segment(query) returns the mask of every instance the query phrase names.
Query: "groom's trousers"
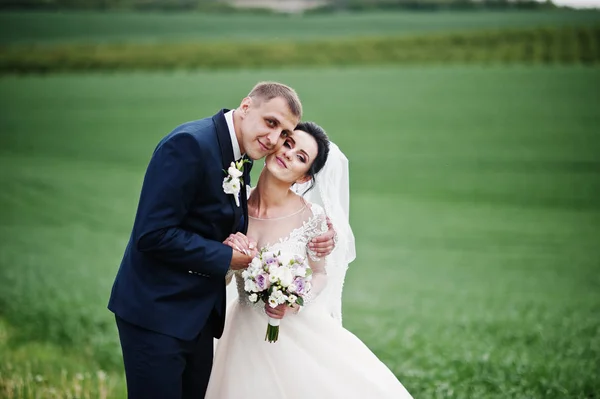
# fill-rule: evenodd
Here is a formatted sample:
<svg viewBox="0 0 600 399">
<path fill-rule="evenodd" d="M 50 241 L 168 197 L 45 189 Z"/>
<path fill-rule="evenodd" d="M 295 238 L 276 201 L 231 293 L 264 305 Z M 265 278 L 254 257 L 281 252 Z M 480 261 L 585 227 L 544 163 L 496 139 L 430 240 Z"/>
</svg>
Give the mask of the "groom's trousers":
<svg viewBox="0 0 600 399">
<path fill-rule="evenodd" d="M 126 375 L 128 399 L 200 399 L 204 397 L 210 376 L 213 357 L 213 335 L 211 319 L 194 340 L 186 341 L 145 329 L 129 323 L 117 316 L 116 320 L 120 338 Z"/>
</svg>

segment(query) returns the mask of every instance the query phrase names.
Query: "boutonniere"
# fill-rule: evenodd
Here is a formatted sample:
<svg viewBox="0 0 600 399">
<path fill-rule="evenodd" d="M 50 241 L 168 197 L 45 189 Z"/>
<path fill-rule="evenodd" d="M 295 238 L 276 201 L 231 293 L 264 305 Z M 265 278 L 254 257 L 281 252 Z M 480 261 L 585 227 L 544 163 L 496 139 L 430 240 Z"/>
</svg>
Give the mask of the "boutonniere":
<svg viewBox="0 0 600 399">
<path fill-rule="evenodd" d="M 223 181 L 223 185 L 222 186 L 225 193 L 234 195 L 235 202 L 238 207 L 240 206 L 239 199 L 239 195 L 241 187 L 243 184 L 242 175 L 243 177 L 243 165 L 250 162 L 246 159 L 243 159 L 237 162 L 232 162 L 229 168 L 225 172 L 226 176 Z"/>
</svg>

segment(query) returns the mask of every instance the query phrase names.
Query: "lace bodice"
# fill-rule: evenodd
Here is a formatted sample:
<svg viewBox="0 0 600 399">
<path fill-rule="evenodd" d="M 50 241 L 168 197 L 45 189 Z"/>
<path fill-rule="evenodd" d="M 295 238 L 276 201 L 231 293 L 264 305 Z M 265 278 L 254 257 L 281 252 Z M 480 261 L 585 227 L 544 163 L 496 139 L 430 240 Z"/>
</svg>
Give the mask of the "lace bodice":
<svg viewBox="0 0 600 399">
<path fill-rule="evenodd" d="M 308 248 L 308 243 L 314 238 L 324 233 L 328 230 L 325 212 L 319 205 L 307 203 L 306 207 L 291 216 L 293 218 L 263 219 L 249 218 L 248 237 L 259 237 L 258 244 L 259 248 L 265 247 L 271 251 L 280 251 L 284 253 L 306 257 L 313 272 L 311 295 L 305 305 L 317 296 L 324 287 L 326 278 L 325 261 L 316 257 L 315 253 Z M 264 304 L 260 301 L 255 304 L 250 302 L 244 289 L 244 281 L 241 275 L 242 270 L 233 272 L 237 286 L 238 300 L 243 304 L 252 307 L 259 311 L 264 313 Z"/>
</svg>

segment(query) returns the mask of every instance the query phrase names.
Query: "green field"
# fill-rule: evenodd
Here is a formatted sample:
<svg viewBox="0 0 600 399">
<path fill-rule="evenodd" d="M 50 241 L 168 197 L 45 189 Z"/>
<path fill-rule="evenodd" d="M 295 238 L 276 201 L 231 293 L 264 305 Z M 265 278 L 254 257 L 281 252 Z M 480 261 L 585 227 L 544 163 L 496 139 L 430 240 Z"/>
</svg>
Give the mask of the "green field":
<svg viewBox="0 0 600 399">
<path fill-rule="evenodd" d="M 26 13 L 5 12 L 0 14 L 0 43 L 63 42 L 79 41 L 86 42 L 113 42 L 213 40 L 224 41 L 230 40 L 241 41 L 249 40 L 308 39 L 331 37 L 414 34 L 482 29 L 519 28 L 535 26 L 570 26 L 600 24 L 600 11 L 554 11 L 406 12 L 309 15 L 305 16 L 267 15 L 181 13 L 100 13 L 96 12 Z"/>
<path fill-rule="evenodd" d="M 344 299 L 345 326 L 357 334 L 395 373 L 416 398 L 597 398 L 600 391 L 600 273 L 600 158 L 599 69 L 575 67 L 531 67 L 357 68 L 243 72 L 76 75 L 0 78 L 0 359 L 0 397 L 35 397 L 15 394 L 21 385 L 50 395 L 49 386 L 100 392 L 101 379 L 94 373 L 106 369 L 111 397 L 124 397 L 116 328 L 105 303 L 130 231 L 145 166 L 157 141 L 177 124 L 212 114 L 223 106 L 233 107 L 258 79 L 281 80 L 297 88 L 305 107 L 305 117 L 320 122 L 350 159 L 352 224 L 356 235 L 358 257 L 349 270 Z"/>
</svg>

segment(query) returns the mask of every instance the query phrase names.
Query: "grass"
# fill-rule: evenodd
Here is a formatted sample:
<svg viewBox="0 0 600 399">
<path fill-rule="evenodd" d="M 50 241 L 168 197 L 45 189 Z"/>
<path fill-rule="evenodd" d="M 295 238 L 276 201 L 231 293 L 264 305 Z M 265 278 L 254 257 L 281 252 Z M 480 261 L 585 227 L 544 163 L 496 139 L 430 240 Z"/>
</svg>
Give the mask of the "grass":
<svg viewBox="0 0 600 399">
<path fill-rule="evenodd" d="M 357 238 L 358 257 L 349 270 L 344 299 L 344 325 L 361 338 L 394 372 L 416 398 L 595 398 L 600 389 L 600 308 L 598 267 L 600 263 L 600 150 L 598 101 L 599 69 L 576 67 L 456 67 L 448 68 L 365 68 L 153 74 L 69 75 L 41 77 L 4 77 L 0 79 L 0 315 L 0 392 L 20 382 L 34 392 L 39 374 L 48 386 L 73 391 L 79 373 L 90 380 L 89 397 L 98 397 L 101 369 L 112 398 L 124 397 L 118 342 L 112 316 L 106 309 L 110 288 L 131 227 L 145 165 L 158 139 L 179 123 L 214 113 L 222 106 L 233 107 L 258 79 L 281 80 L 297 88 L 304 102 L 306 117 L 322 124 L 351 160 L 352 222 Z"/>
<path fill-rule="evenodd" d="M 83 42 L 122 42 L 189 41 L 193 40 L 210 41 L 238 41 L 307 39 L 348 36 L 383 36 L 480 29 L 520 28 L 535 26 L 566 26 L 600 24 L 600 11 L 577 11 L 553 10 L 547 11 L 416 12 L 392 12 L 332 14 L 299 16 L 273 15 L 178 13 L 91 12 L 0 12 L 0 43 L 7 44 L 41 42 L 49 43 L 78 41 Z"/>
<path fill-rule="evenodd" d="M 109 71 L 199 70 L 252 69 L 302 67 L 320 67 L 370 65 L 457 65 L 473 64 L 477 65 L 530 64 L 577 64 L 594 65 L 600 62 L 600 25 L 595 27 L 548 28 L 531 28 L 518 30 L 478 31 L 417 36 L 379 37 L 268 42 L 231 42 L 226 44 L 197 42 L 139 44 L 141 43 L 63 44 L 53 46 L 48 44 L 11 46 L 0 52 L 0 74 Z"/>
<path fill-rule="evenodd" d="M 0 397 L 9 399 L 13 398 L 32 399 L 42 398 L 47 399 L 80 398 L 108 399 L 125 391 L 122 374 L 122 370 L 112 370 L 108 372 L 99 368 L 97 361 L 72 348 L 66 349 L 51 343 L 30 341 L 16 345 L 10 340 L 18 333 L 0 318 L 0 386 Z"/>
</svg>

